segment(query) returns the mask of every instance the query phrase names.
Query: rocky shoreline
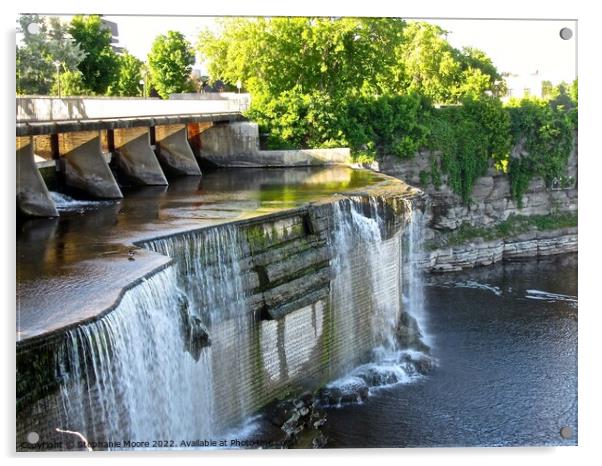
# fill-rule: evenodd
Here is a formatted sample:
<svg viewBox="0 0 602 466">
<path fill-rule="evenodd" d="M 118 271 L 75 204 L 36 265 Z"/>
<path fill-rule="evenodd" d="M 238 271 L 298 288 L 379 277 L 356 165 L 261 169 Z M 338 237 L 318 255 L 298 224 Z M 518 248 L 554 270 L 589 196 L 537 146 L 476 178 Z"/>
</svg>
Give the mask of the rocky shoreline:
<svg viewBox="0 0 602 466">
<path fill-rule="evenodd" d="M 430 272 L 452 272 L 482 266 L 490 265 L 503 260 L 517 260 L 543 256 L 577 252 L 578 248 L 578 227 L 572 227 L 545 231 L 531 231 L 514 237 L 491 240 L 475 239 L 462 244 L 448 247 L 441 247 L 424 253 L 423 262 L 423 270 Z"/>
</svg>

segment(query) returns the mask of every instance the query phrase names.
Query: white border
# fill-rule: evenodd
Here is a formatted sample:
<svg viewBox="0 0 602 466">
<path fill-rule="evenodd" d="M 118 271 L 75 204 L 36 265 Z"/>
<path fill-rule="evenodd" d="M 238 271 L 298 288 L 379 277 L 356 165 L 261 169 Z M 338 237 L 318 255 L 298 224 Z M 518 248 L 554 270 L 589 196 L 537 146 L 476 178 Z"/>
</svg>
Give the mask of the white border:
<svg viewBox="0 0 602 466">
<path fill-rule="evenodd" d="M 597 190 L 602 176 L 600 138 L 593 136 L 600 133 L 601 88 L 599 17 L 592 1 L 541 1 L 507 0 L 503 2 L 472 2 L 468 0 L 440 1 L 427 0 L 404 2 L 377 0 L 328 2 L 316 0 L 275 3 L 266 1 L 228 0 L 221 2 L 125 2 L 121 0 L 104 0 L 100 2 L 23 0 L 19 2 L 3 2 L 2 15 L 4 44 L 2 62 L 5 66 L 1 75 L 3 94 L 3 154 L 4 164 L 0 218 L 3 224 L 0 256 L 3 260 L 2 295 L 5 299 L 2 352 L 4 382 L 0 384 L 6 407 L 0 434 L 4 453 L 11 465 L 14 460 L 15 398 L 14 375 L 15 206 L 13 198 L 15 190 L 14 135 L 14 31 L 16 14 L 25 12 L 131 14 L 262 15 L 400 16 L 426 18 L 526 18 L 579 19 L 579 69 L 580 73 L 579 138 L 580 159 L 579 182 L 580 203 L 579 302 L 581 312 L 579 326 L 579 447 L 543 448 L 485 448 L 372 450 L 368 449 L 281 452 L 273 451 L 215 452 L 164 454 L 68 454 L 21 455 L 26 464 L 40 459 L 49 465 L 73 462 L 81 463 L 83 457 L 101 461 L 127 461 L 134 464 L 163 464 L 175 456 L 174 460 L 197 465 L 201 462 L 240 463 L 265 465 L 331 463 L 338 460 L 353 464 L 364 465 L 374 460 L 384 464 L 410 462 L 414 464 L 481 465 L 486 462 L 488 466 L 542 461 L 547 465 L 587 464 L 602 456 L 597 448 L 601 431 L 598 416 L 601 412 L 599 400 L 602 390 L 600 384 L 600 310 L 596 291 L 600 286 L 599 246 L 600 230 L 596 228 L 601 217 L 600 200 Z"/>
</svg>

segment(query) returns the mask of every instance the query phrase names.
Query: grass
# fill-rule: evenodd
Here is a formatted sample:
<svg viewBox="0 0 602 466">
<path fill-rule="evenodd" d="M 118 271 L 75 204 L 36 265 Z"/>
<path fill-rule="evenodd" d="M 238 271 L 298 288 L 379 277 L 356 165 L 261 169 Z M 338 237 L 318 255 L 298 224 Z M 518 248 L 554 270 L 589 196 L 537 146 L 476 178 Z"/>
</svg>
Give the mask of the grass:
<svg viewBox="0 0 602 466">
<path fill-rule="evenodd" d="M 533 230 L 540 231 L 546 231 L 577 226 L 578 218 L 577 212 L 571 212 L 567 213 L 553 213 L 546 215 L 523 216 L 517 215 L 510 215 L 507 220 L 503 221 L 489 227 L 476 227 L 464 222 L 460 227 L 452 232 L 440 236 L 437 240 L 430 242 L 426 245 L 428 249 L 432 250 L 442 246 L 454 246 L 478 239 L 489 240 L 493 240 L 507 238 L 519 235 Z"/>
</svg>

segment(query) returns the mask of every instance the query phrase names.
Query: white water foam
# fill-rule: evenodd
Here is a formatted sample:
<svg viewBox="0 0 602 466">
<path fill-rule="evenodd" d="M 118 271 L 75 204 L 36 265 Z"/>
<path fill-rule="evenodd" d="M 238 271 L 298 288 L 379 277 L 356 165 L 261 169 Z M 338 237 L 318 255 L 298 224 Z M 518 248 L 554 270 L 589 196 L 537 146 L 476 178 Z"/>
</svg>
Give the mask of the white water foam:
<svg viewBox="0 0 602 466">
<path fill-rule="evenodd" d="M 421 263 L 424 253 L 424 240 L 425 222 L 424 213 L 420 210 L 416 208 L 410 208 L 411 215 L 407 240 L 409 241 L 408 250 L 408 266 L 409 276 L 407 282 L 407 292 L 404 296 L 407 307 L 407 312 L 416 319 L 422 334 L 422 341 L 432 348 L 434 343 L 432 335 L 428 332 L 428 316 L 426 309 L 424 295 L 424 284 L 423 271 Z"/>
<path fill-rule="evenodd" d="M 77 200 L 65 194 L 53 191 L 50 191 L 50 196 L 56 207 L 60 211 L 65 211 L 80 210 L 104 205 L 108 205 L 114 203 L 114 201 L 100 200 L 102 201 L 84 200 Z"/>
<path fill-rule="evenodd" d="M 525 291 L 527 293 L 525 297 L 528 299 L 541 300 L 551 302 L 566 302 L 570 304 L 574 307 L 577 307 L 578 302 L 578 298 L 575 296 L 554 293 L 533 289 L 529 289 Z"/>
<path fill-rule="evenodd" d="M 437 286 L 451 288 L 461 288 L 476 289 L 490 292 L 498 296 L 502 296 L 503 292 L 498 286 L 491 285 L 487 283 L 483 283 L 475 280 L 465 280 L 461 281 L 450 281 L 437 284 Z"/>
</svg>

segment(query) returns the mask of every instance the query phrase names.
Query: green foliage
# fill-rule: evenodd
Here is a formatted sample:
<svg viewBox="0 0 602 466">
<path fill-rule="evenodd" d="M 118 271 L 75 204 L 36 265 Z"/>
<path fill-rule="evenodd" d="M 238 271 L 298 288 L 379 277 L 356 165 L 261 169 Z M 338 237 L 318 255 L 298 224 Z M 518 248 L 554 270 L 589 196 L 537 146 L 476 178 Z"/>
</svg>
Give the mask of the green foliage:
<svg viewBox="0 0 602 466">
<path fill-rule="evenodd" d="M 388 154 L 408 159 L 423 147 L 438 154 L 428 171 L 421 173 L 421 182 L 430 182 L 437 188 L 445 181 L 466 203 L 470 202 L 475 180 L 486 173 L 491 165 L 510 174 L 513 196 L 519 203 L 532 176 L 542 176 L 549 182 L 560 178 L 572 146 L 572 131 L 577 121 L 577 85 L 548 86 L 549 99 L 536 104 L 529 100 L 506 109 L 498 98 L 506 93 L 506 84 L 489 57 L 482 51 L 472 48 L 456 49 L 448 43 L 445 30 L 432 24 L 391 19 L 359 18 L 235 18 L 222 20 L 220 31 L 206 31 L 200 35 L 197 47 L 209 64 L 209 73 L 212 80 L 220 79 L 231 85 L 240 80 L 253 97 L 247 116 L 259 123 L 270 148 L 294 148 L 351 146 L 353 159 L 365 163 Z M 512 144 L 525 148 L 526 155 L 510 156 Z M 435 108 L 430 102 L 447 105 L 442 108 Z"/>
<path fill-rule="evenodd" d="M 477 178 L 486 174 L 490 159 L 498 161 L 507 157 L 510 149 L 510 121 L 499 100 L 491 96 L 477 100 L 466 98 L 461 106 L 455 106 L 440 109 L 433 114 L 430 124 L 430 135 L 428 143 L 428 147 L 436 153 L 440 153 L 440 162 L 441 172 L 447 175 L 447 182 L 454 192 L 460 195 L 465 203 L 470 202 L 474 183 Z M 436 173 L 433 177 L 439 185 L 440 176 Z"/>
<path fill-rule="evenodd" d="M 20 29 L 23 33 L 23 38 L 16 50 L 16 86 L 17 94 L 42 95 L 49 95 L 57 74 L 55 63 L 59 63 L 59 72 L 66 72 L 74 71 L 85 55 L 77 44 L 67 35 L 67 26 L 57 18 L 47 18 L 37 15 L 21 15 L 18 20 Z M 39 34 L 31 34 L 26 26 L 32 23 L 37 23 L 40 27 Z"/>
<path fill-rule="evenodd" d="M 347 144 L 346 140 L 340 126 L 339 118 L 344 109 L 326 93 L 318 91 L 308 94 L 301 91 L 300 87 L 296 85 L 293 89 L 284 92 L 271 100 L 262 94 L 253 101 L 247 116 L 260 124 L 262 131 L 268 131 L 268 147 L 275 149 L 319 147 L 333 147 Z"/>
<path fill-rule="evenodd" d="M 442 175 L 440 170 L 438 161 L 437 160 L 433 158 L 432 162 L 431 163 L 430 178 L 431 182 L 437 191 L 439 189 L 442 183 Z"/>
<path fill-rule="evenodd" d="M 202 55 L 209 61 L 209 73 L 212 80 L 221 79 L 234 85 L 239 79 L 255 99 L 263 95 L 273 98 L 296 87 L 298 92 L 310 95 L 315 92 L 327 93 L 331 98 L 338 100 L 343 96 L 352 95 L 383 93 L 399 88 L 401 76 L 395 52 L 402 43 L 405 22 L 397 19 L 367 18 L 327 18 L 282 17 L 278 18 L 235 18 L 223 20 L 219 32 L 206 31 L 201 34 L 197 46 Z"/>
<path fill-rule="evenodd" d="M 298 86 L 302 93 L 311 94 L 317 91 L 328 94 L 332 99 L 341 100 L 359 96 L 374 96 L 417 92 L 437 102 L 454 102 L 466 95 L 481 96 L 487 91 L 494 93 L 498 91 L 500 77 L 490 59 L 482 52 L 475 49 L 456 50 L 448 44 L 440 27 L 421 22 L 407 23 L 401 19 L 383 18 L 234 18 L 222 20 L 220 31 L 205 31 L 199 38 L 197 47 L 209 64 L 209 72 L 213 80 L 220 79 L 232 84 L 240 80 L 255 99 L 262 95 L 266 95 L 265 101 Z"/>
<path fill-rule="evenodd" d="M 501 76 L 488 56 L 480 50 L 473 48 L 455 49 L 446 40 L 446 32 L 438 26 L 422 22 L 413 22 L 404 31 L 404 43 L 400 50 L 399 61 L 403 64 L 405 72 L 404 88 L 408 91 L 417 92 L 439 103 L 456 103 L 467 97 L 478 98 L 487 94 L 498 95 L 503 95 L 506 89 Z"/>
<path fill-rule="evenodd" d="M 191 46 L 182 33 L 174 31 L 168 31 L 166 35 L 159 35 L 154 41 L 150 52 L 148 56 L 148 62 L 151 80 L 152 84 L 162 98 L 168 98 L 170 94 L 175 93 L 182 92 L 189 89 L 189 78 L 195 59 L 194 51 Z"/>
<path fill-rule="evenodd" d="M 65 96 L 80 96 L 88 94 L 88 91 L 85 86 L 82 73 L 78 70 L 67 71 L 60 74 L 59 80 L 54 82 L 51 90 L 51 94 Z"/>
<path fill-rule="evenodd" d="M 110 30 L 102 24 L 100 17 L 96 15 L 90 16 L 76 16 L 72 19 L 69 31 L 75 41 L 86 55 L 84 59 L 79 63 L 78 67 L 82 74 L 85 86 L 94 94 L 104 95 L 110 86 L 116 79 L 118 68 L 118 58 L 111 46 L 112 35 Z"/>
<path fill-rule="evenodd" d="M 511 132 L 515 149 L 508 165 L 508 172 L 510 177 L 512 196 L 522 206 L 522 197 L 528 186 L 530 180 L 536 176 L 541 176 L 549 187 L 555 181 L 560 181 L 564 174 L 569 156 L 573 148 L 576 123 L 573 117 L 576 113 L 576 108 L 567 108 L 563 105 L 559 105 L 556 97 L 551 101 L 535 98 L 528 98 L 510 101 L 508 108 L 512 123 Z"/>
<path fill-rule="evenodd" d="M 126 51 L 124 53 L 118 56 L 118 71 L 116 81 L 108 88 L 108 95 L 123 96 L 140 96 L 142 92 L 142 85 L 139 83 L 142 78 L 142 72 L 143 62 Z"/>
<path fill-rule="evenodd" d="M 371 152 L 379 156 L 388 155 L 395 155 L 402 158 L 411 158 L 425 143 L 428 130 L 424 123 L 429 114 L 430 105 L 427 100 L 415 94 L 403 95 L 371 97 L 362 97 L 352 100 L 346 105 L 340 118 L 341 130 L 353 151 Z"/>
</svg>

